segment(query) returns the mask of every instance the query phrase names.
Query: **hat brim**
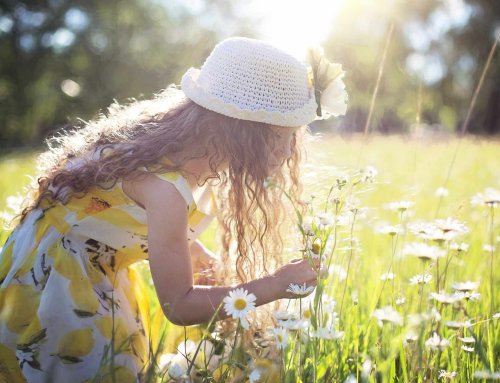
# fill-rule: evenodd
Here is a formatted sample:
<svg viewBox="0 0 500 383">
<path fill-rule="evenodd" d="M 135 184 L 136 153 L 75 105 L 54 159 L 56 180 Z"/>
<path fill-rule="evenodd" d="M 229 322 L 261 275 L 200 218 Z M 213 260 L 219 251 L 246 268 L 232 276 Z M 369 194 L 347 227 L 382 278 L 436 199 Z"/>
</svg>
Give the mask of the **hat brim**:
<svg viewBox="0 0 500 383">
<path fill-rule="evenodd" d="M 306 125 L 315 120 L 317 107 L 314 95 L 312 91 L 308 102 L 298 109 L 284 113 L 279 111 L 259 110 L 244 109 L 232 104 L 226 103 L 221 99 L 207 92 L 198 82 L 200 70 L 195 68 L 190 68 L 183 76 L 181 82 L 181 88 L 185 95 L 194 102 L 203 107 L 212 111 L 231 117 L 246 120 L 266 123 L 277 126 L 296 127 Z"/>
</svg>

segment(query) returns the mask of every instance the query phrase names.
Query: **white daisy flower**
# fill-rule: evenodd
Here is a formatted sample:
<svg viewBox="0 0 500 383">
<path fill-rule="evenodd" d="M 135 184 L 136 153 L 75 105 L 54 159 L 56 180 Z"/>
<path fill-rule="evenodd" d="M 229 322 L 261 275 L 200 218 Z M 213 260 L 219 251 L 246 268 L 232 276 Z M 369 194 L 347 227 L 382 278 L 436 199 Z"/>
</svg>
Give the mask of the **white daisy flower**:
<svg viewBox="0 0 500 383">
<path fill-rule="evenodd" d="M 403 305 L 404 303 L 405 305 L 406 299 L 404 296 L 401 296 L 395 299 L 395 304 L 399 306 Z"/>
<path fill-rule="evenodd" d="M 447 197 L 449 194 L 449 190 L 443 187 L 438 187 L 435 192 L 435 196 L 440 197 Z"/>
<path fill-rule="evenodd" d="M 493 314 L 492 318 L 495 319 L 499 319 L 500 317 L 500 312 L 496 312 L 498 313 Z"/>
<path fill-rule="evenodd" d="M 489 244 L 485 244 L 484 246 L 483 244 L 483 250 L 486 252 L 492 253 L 495 252 L 495 247 L 493 245 Z"/>
<path fill-rule="evenodd" d="M 433 336 L 427 340 L 426 339 L 425 344 L 426 348 L 433 350 L 443 350 L 447 347 L 448 347 L 450 342 L 446 339 L 441 339 L 439 335 L 435 332 L 434 332 Z"/>
<path fill-rule="evenodd" d="M 376 168 L 372 166 L 367 166 L 363 169 L 361 169 L 360 174 L 361 172 L 362 180 L 365 182 L 372 182 L 374 178 L 378 175 L 378 172 Z"/>
<path fill-rule="evenodd" d="M 403 212 L 414 206 L 415 202 L 405 201 L 398 201 L 396 202 L 392 202 L 385 204 L 384 203 L 384 208 L 388 209 L 389 210 Z"/>
<path fill-rule="evenodd" d="M 305 235 L 311 236 L 315 235 L 315 229 L 316 229 L 318 225 L 316 221 L 315 217 L 312 217 L 308 216 L 303 218 L 301 227 Z"/>
<path fill-rule="evenodd" d="M 472 323 L 468 320 L 463 322 L 455 321 L 446 321 L 445 324 L 447 327 L 455 329 L 467 328 L 472 326 Z"/>
<path fill-rule="evenodd" d="M 253 383 L 258 382 L 258 381 L 261 377 L 261 371 L 258 369 L 254 369 L 250 374 L 248 377 L 249 379 L 249 383 Z"/>
<path fill-rule="evenodd" d="M 321 213 L 317 215 L 317 220 L 320 222 L 318 223 L 324 227 L 332 226 L 334 222 L 334 218 L 332 214 L 330 213 Z"/>
<path fill-rule="evenodd" d="M 403 255 L 410 255 L 414 256 L 423 260 L 430 260 L 434 261 L 446 255 L 446 251 L 436 246 L 428 245 L 424 243 L 409 243 L 404 246 L 403 251 Z"/>
<path fill-rule="evenodd" d="M 300 296 L 304 296 L 308 295 L 314 291 L 315 287 L 316 286 L 307 286 L 305 281 L 303 285 L 292 283 L 289 284 L 289 286 L 286 291 L 292 293 L 293 295 Z"/>
<path fill-rule="evenodd" d="M 469 248 L 469 245 L 466 243 L 460 243 L 452 242 L 450 245 L 450 249 L 459 252 L 467 252 Z"/>
<path fill-rule="evenodd" d="M 303 330 L 307 329 L 310 325 L 310 321 L 306 319 L 297 319 L 295 320 L 291 320 L 278 322 L 279 326 L 291 331 L 296 331 Z"/>
<path fill-rule="evenodd" d="M 395 278 L 395 274 L 390 272 L 385 272 L 387 273 L 383 273 L 380 277 L 380 278 L 382 281 L 389 280 L 393 280 Z"/>
<path fill-rule="evenodd" d="M 430 274 L 422 274 L 424 275 L 417 274 L 409 279 L 410 285 L 415 285 L 419 284 L 419 285 L 423 284 L 427 284 L 431 281 L 432 277 Z"/>
<path fill-rule="evenodd" d="M 456 291 L 455 294 L 458 297 L 463 300 L 464 299 L 468 301 L 476 301 L 480 299 L 481 295 L 480 293 L 473 291 L 464 291 L 466 292 L 460 291 Z"/>
<path fill-rule="evenodd" d="M 411 331 L 409 331 L 405 336 L 404 340 L 403 341 L 403 345 L 406 346 L 415 342 L 418 340 L 418 336 L 415 332 Z"/>
<path fill-rule="evenodd" d="M 382 327 L 385 321 L 391 323 L 401 326 L 403 325 L 403 319 L 399 313 L 391 306 L 385 306 L 384 308 L 378 309 L 373 312 L 372 316 L 376 318 L 380 327 Z"/>
<path fill-rule="evenodd" d="M 459 338 L 463 343 L 470 344 L 474 344 L 475 342 L 475 338 L 473 337 L 463 337 Z"/>
<path fill-rule="evenodd" d="M 243 327 L 247 327 L 248 323 L 245 318 L 247 314 L 251 311 L 255 309 L 255 303 L 256 297 L 253 293 L 249 294 L 248 291 L 242 288 L 237 288 L 237 289 L 230 291 L 228 296 L 223 299 L 224 305 L 224 309 L 228 315 L 232 316 L 233 320 L 239 318 Z"/>
<path fill-rule="evenodd" d="M 331 327 L 318 327 L 317 330 L 312 333 L 312 337 L 321 339 L 326 340 L 339 340 L 344 336 L 344 332 L 342 331 L 336 331 L 335 328 Z"/>
<path fill-rule="evenodd" d="M 288 335 L 286 329 L 282 327 L 277 327 L 279 328 L 274 328 L 271 330 L 274 336 L 275 336 L 276 344 L 279 349 L 283 349 L 287 346 L 288 342 Z"/>
<path fill-rule="evenodd" d="M 463 345 L 461 347 L 462 350 L 467 352 L 472 353 L 476 350 L 475 349 L 474 347 L 470 347 Z"/>
<path fill-rule="evenodd" d="M 492 188 L 487 188 L 484 193 L 479 193 L 472 197 L 471 202 L 472 205 L 484 205 L 495 208 L 500 205 L 500 191 Z"/>
<path fill-rule="evenodd" d="M 476 371 L 474 374 L 474 378 L 477 379 L 497 380 L 500 380 L 500 372 L 495 372 L 484 370 L 482 371 Z"/>
<path fill-rule="evenodd" d="M 471 291 L 475 290 L 479 287 L 480 283 L 478 282 L 467 281 L 465 282 L 457 282 L 452 284 L 452 288 L 457 291 Z"/>
<path fill-rule="evenodd" d="M 188 361 L 185 356 L 184 356 L 180 354 L 176 354 L 172 359 L 169 366 L 168 371 L 169 376 L 173 379 L 180 379 L 185 378 L 187 377 Z"/>
<path fill-rule="evenodd" d="M 398 234 L 403 234 L 403 229 L 398 225 L 392 226 L 394 225 L 384 225 L 386 226 L 382 226 L 378 229 L 378 233 L 383 234 L 387 234 L 391 236 L 394 236 Z"/>
<path fill-rule="evenodd" d="M 449 372 L 444 370 L 440 370 L 439 373 L 438 378 L 440 379 L 444 379 L 449 380 L 454 379 L 457 375 L 457 373 L 455 372 Z"/>
<path fill-rule="evenodd" d="M 429 296 L 429 299 L 436 301 L 443 304 L 453 304 L 462 300 L 462 299 L 463 298 L 456 294 L 448 294 L 444 292 L 436 293 L 435 292 L 431 292 Z"/>
</svg>

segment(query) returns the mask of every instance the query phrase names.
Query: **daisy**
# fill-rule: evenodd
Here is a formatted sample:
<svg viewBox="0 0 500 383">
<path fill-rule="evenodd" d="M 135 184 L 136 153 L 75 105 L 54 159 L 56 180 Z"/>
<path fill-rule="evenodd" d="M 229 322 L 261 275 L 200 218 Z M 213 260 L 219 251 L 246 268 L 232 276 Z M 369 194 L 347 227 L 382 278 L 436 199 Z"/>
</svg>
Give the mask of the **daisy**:
<svg viewBox="0 0 500 383">
<path fill-rule="evenodd" d="M 401 326 L 403 325 L 403 320 L 401 316 L 393 307 L 389 306 L 385 306 L 384 308 L 378 309 L 373 312 L 372 316 L 376 318 L 378 321 L 379 326 L 382 327 L 384 322 L 394 323 L 395 324 Z"/>
<path fill-rule="evenodd" d="M 447 380 L 454 379 L 457 375 L 457 373 L 455 372 L 449 372 L 444 370 L 440 370 L 438 378 L 441 379 L 449 379 Z"/>
<path fill-rule="evenodd" d="M 466 243 L 460 243 L 452 242 L 450 245 L 450 249 L 454 250 L 460 253 L 461 252 L 467 252 L 469 248 L 469 245 Z"/>
<path fill-rule="evenodd" d="M 406 346 L 415 342 L 418 340 L 418 335 L 412 331 L 411 331 L 406 334 L 404 339 L 403 341 L 403 345 Z"/>
<path fill-rule="evenodd" d="M 475 349 L 474 347 L 470 347 L 463 345 L 461 347 L 462 350 L 467 352 L 472 353 L 476 350 Z"/>
<path fill-rule="evenodd" d="M 434 261 L 444 256 L 446 253 L 444 250 L 436 246 L 428 245 L 424 243 L 409 243 L 404 246 L 403 251 L 403 255 L 410 255 L 414 256 L 423 260 L 432 260 Z"/>
<path fill-rule="evenodd" d="M 444 292 L 437 293 L 433 292 L 431 292 L 429 296 L 429 299 L 434 300 L 440 303 L 445 304 L 453 304 L 462 300 L 462 299 L 463 298 L 456 294 L 447 294 Z"/>
<path fill-rule="evenodd" d="M 383 274 L 380 277 L 380 278 L 382 281 L 389 280 L 393 280 L 395 278 L 395 274 L 393 273 L 387 272 Z"/>
<path fill-rule="evenodd" d="M 319 224 L 326 228 L 327 227 L 332 226 L 334 222 L 334 218 L 332 214 L 330 213 L 321 213 L 317 215 L 317 219 L 319 222 Z"/>
<path fill-rule="evenodd" d="M 465 282 L 460 282 L 454 283 L 452 284 L 452 288 L 457 291 L 471 291 L 476 290 L 479 286 L 480 283 L 478 282 L 467 281 Z"/>
<path fill-rule="evenodd" d="M 401 296 L 395 299 L 395 304 L 399 306 L 405 304 L 406 300 L 407 299 L 403 296 Z"/>
<path fill-rule="evenodd" d="M 315 288 L 315 286 L 307 286 L 305 281 L 303 285 L 291 283 L 290 282 L 289 286 L 286 291 L 292 293 L 293 295 L 300 296 L 305 296 L 310 294 Z"/>
<path fill-rule="evenodd" d="M 485 244 L 484 246 L 483 244 L 483 249 L 485 252 L 489 252 L 491 253 L 495 252 L 495 248 L 494 246 L 489 244 Z"/>
<path fill-rule="evenodd" d="M 391 236 L 394 236 L 398 234 L 403 234 L 403 229 L 398 225 L 394 226 L 388 225 L 387 225 L 380 227 L 378 230 L 379 233 L 383 234 L 387 234 Z"/>
<path fill-rule="evenodd" d="M 454 293 L 461 299 L 464 299 L 468 301 L 476 301 L 480 299 L 481 295 L 480 293 L 473 291 L 468 291 L 462 292 L 463 291 L 458 291 Z"/>
<path fill-rule="evenodd" d="M 472 323 L 469 321 L 462 322 L 456 321 L 446 321 L 445 324 L 447 327 L 455 329 L 467 328 L 472 326 Z"/>
<path fill-rule="evenodd" d="M 276 342 L 278 349 L 283 349 L 287 346 L 288 340 L 288 335 L 286 329 L 282 327 L 277 327 L 279 328 L 273 328 L 272 331 L 273 335 L 275 336 Z"/>
<path fill-rule="evenodd" d="M 336 331 L 335 328 L 331 327 L 332 328 L 324 327 L 318 327 L 316 331 L 312 333 L 312 337 L 325 340 L 339 340 L 344 336 L 344 332 L 342 331 Z"/>
<path fill-rule="evenodd" d="M 224 309 L 228 315 L 232 316 L 234 320 L 235 319 L 239 318 L 241 323 L 244 328 L 248 328 L 248 323 L 245 318 L 247 314 L 251 311 L 255 309 L 255 304 L 256 296 L 253 294 L 248 294 L 248 291 L 242 288 L 237 288 L 237 289 L 230 291 L 228 296 L 223 299 L 224 305 Z"/>
<path fill-rule="evenodd" d="M 447 197 L 449 194 L 449 190 L 443 187 L 438 187 L 435 192 L 435 196 L 440 197 Z"/>
<path fill-rule="evenodd" d="M 361 172 L 362 180 L 365 182 L 373 182 L 373 179 L 377 176 L 378 172 L 376 168 L 372 166 L 368 166 L 363 169 L 361 169 L 360 174 Z"/>
<path fill-rule="evenodd" d="M 447 347 L 448 347 L 450 342 L 446 339 L 441 339 L 439 335 L 435 332 L 434 332 L 433 336 L 427 340 L 426 339 L 425 344 L 426 348 L 433 350 L 443 350 Z"/>
<path fill-rule="evenodd" d="M 459 338 L 463 343 L 470 344 L 474 344 L 475 342 L 475 338 L 471 337 L 462 337 L 464 338 Z"/>
<path fill-rule="evenodd" d="M 393 202 L 385 204 L 384 205 L 385 208 L 389 210 L 403 212 L 407 210 L 413 206 L 415 202 L 405 201 L 396 201 L 398 202 Z"/>
<path fill-rule="evenodd" d="M 317 227 L 317 223 L 315 218 L 313 217 L 308 216 L 303 218 L 301 226 L 302 230 L 303 231 L 305 235 L 311 236 L 315 235 L 315 230 Z"/>
<path fill-rule="evenodd" d="M 433 277 L 429 274 L 422 274 L 424 275 L 417 274 L 409 279 L 410 285 L 424 284 L 428 284 L 432 278 Z"/>
<path fill-rule="evenodd" d="M 253 383 L 257 382 L 260 378 L 261 377 L 261 373 L 259 369 L 255 369 L 250 373 L 249 378 L 249 383 Z"/>
<path fill-rule="evenodd" d="M 495 208 L 499 206 L 500 204 L 500 191 L 497 190 L 492 188 L 487 188 L 484 193 L 479 193 L 472 197 L 471 202 L 472 205 L 484 205 Z"/>
</svg>

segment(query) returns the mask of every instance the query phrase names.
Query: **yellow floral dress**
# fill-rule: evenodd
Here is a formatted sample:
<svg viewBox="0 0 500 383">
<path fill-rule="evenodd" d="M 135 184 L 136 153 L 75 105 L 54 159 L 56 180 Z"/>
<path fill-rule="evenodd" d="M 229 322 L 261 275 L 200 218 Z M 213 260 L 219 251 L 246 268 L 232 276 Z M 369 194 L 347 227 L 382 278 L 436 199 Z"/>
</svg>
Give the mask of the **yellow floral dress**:
<svg viewBox="0 0 500 383">
<path fill-rule="evenodd" d="M 106 381 L 129 382 L 140 381 L 149 357 L 150 314 L 144 289 L 134 265 L 148 259 L 146 212 L 126 195 L 119 181 L 112 189 L 94 187 L 81 198 L 72 197 L 66 205 L 44 201 L 40 207 L 29 214 L 23 222 L 14 229 L 0 253 L 0 382 L 63 382 Z M 189 214 L 188 238 L 193 241 L 211 220 L 214 206 L 209 188 L 204 189 L 196 199 L 184 178 L 177 172 L 156 175 L 175 186 L 186 201 Z M 114 369 L 111 375 L 110 362 Z"/>
</svg>

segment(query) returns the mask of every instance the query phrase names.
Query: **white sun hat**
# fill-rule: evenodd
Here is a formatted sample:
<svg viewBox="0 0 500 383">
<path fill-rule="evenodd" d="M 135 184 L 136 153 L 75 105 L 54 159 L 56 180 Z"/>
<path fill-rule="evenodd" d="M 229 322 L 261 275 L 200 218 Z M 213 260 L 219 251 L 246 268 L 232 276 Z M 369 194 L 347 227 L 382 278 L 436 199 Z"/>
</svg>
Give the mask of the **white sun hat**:
<svg viewBox="0 0 500 383">
<path fill-rule="evenodd" d="M 312 85 L 309 81 L 307 66 L 291 55 L 264 41 L 240 37 L 234 37 L 223 41 L 216 46 L 204 63 L 201 69 L 191 68 L 183 75 L 181 83 L 182 90 L 188 98 L 204 108 L 235 118 L 266 123 L 279 126 L 297 127 L 310 123 L 315 119 L 317 106 Z"/>
</svg>

